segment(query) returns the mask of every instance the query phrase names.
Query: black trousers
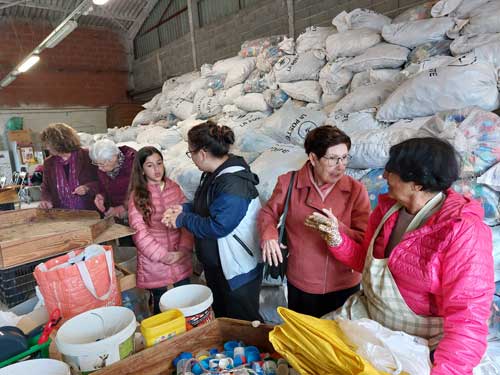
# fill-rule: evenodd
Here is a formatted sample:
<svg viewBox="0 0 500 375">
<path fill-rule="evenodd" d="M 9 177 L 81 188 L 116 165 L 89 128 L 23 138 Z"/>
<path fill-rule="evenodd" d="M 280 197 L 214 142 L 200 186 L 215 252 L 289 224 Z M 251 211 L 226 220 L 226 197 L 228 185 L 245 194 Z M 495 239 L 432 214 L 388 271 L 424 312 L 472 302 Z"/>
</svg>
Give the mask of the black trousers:
<svg viewBox="0 0 500 375">
<path fill-rule="evenodd" d="M 259 298 L 262 279 L 262 272 L 260 276 L 235 290 L 231 290 L 227 281 L 225 278 L 221 268 L 217 267 L 210 268 L 206 267 L 204 269 L 207 286 L 212 290 L 214 302 L 212 306 L 216 317 L 225 317 L 250 321 L 256 320 L 263 321 L 259 311 Z"/>
<path fill-rule="evenodd" d="M 159 302 L 161 297 L 167 290 L 167 286 L 163 287 L 150 289 L 149 290 L 151 293 L 150 305 L 151 303 L 153 307 L 153 314 L 158 314 L 161 312 L 159 306 Z M 173 284 L 174 287 L 191 284 L 191 281 L 189 277 L 187 278 L 179 281 Z"/>
<path fill-rule="evenodd" d="M 288 307 L 292 310 L 304 314 L 320 318 L 322 316 L 342 306 L 349 297 L 360 289 L 359 284 L 351 288 L 324 294 L 311 294 L 303 291 L 294 286 L 288 281 Z"/>
</svg>

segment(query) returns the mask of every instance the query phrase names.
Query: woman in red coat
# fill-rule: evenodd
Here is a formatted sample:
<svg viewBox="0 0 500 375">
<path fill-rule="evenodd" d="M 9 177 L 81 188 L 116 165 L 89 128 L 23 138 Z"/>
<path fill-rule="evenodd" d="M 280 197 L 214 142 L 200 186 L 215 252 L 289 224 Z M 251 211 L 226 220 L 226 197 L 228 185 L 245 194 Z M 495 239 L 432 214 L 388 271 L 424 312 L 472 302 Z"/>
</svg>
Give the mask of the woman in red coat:
<svg viewBox="0 0 500 375">
<path fill-rule="evenodd" d="M 81 148 L 79 137 L 74 129 L 64 123 L 56 123 L 48 126 L 41 134 L 41 140 L 52 155 L 44 161 L 40 208 L 54 208 L 96 210 L 93 202 L 97 184 L 97 168 L 92 165 L 87 150 Z"/>
<path fill-rule="evenodd" d="M 361 242 L 367 223 L 370 209 L 369 198 L 365 187 L 353 178 L 345 175 L 346 166 L 349 160 L 350 138 L 337 128 L 330 126 L 323 126 L 310 131 L 306 138 L 304 146 L 309 159 L 296 174 L 293 183 L 286 223 L 287 244 L 289 252 L 287 272 L 288 296 L 288 305 L 292 310 L 314 316 L 319 317 L 341 306 L 349 296 L 359 290 L 360 274 L 342 263 L 330 254 L 327 246 L 315 230 L 305 227 L 304 220 L 312 213 L 328 208 L 338 215 L 342 228 L 354 242 Z M 276 265 L 283 261 L 278 240 L 277 224 L 283 212 L 288 188 L 291 180 L 292 171 L 279 177 L 276 186 L 270 199 L 260 213 L 258 222 L 263 252 L 263 260 Z"/>
</svg>

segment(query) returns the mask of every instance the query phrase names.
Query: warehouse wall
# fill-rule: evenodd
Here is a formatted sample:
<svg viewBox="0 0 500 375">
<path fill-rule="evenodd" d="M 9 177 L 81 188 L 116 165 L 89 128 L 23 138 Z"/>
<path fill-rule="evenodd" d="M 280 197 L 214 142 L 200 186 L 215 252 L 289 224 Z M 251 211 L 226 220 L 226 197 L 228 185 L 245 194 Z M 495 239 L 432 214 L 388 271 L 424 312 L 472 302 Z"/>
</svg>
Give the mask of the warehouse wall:
<svg viewBox="0 0 500 375">
<path fill-rule="evenodd" d="M 29 71 L 19 77 L 7 87 L 0 90 L 0 108 L 8 108 L 24 106 L 31 107 L 58 107 L 75 106 L 98 107 L 127 101 L 128 75 L 127 55 L 118 35 L 109 30 L 83 28 L 79 27 L 58 45 L 52 49 L 47 49 L 42 52 L 40 62 Z M 49 25 L 30 22 L 16 22 L 8 20 L 0 24 L 0 76 L 4 76 L 41 41 L 54 29 Z"/>
<path fill-rule="evenodd" d="M 287 0 L 262 0 L 253 6 L 242 10 L 236 14 L 224 17 L 215 22 L 200 28 L 195 28 L 195 40 L 198 66 L 204 63 L 212 63 L 222 58 L 233 56 L 237 54 L 243 41 L 278 34 L 288 34 L 289 28 Z M 192 50 L 189 33 L 175 41 L 142 58 L 136 60 L 133 67 L 134 85 L 134 91 L 138 94 L 142 92 L 141 99 L 145 100 L 151 97 L 160 90 L 162 84 L 167 78 L 193 70 Z M 368 8 L 394 17 L 409 7 L 426 2 L 421 0 L 294 0 L 294 21 L 296 38 L 306 27 L 314 25 L 325 26 L 331 25 L 331 20 L 339 13 L 344 10 L 348 11 L 357 8 Z"/>
</svg>

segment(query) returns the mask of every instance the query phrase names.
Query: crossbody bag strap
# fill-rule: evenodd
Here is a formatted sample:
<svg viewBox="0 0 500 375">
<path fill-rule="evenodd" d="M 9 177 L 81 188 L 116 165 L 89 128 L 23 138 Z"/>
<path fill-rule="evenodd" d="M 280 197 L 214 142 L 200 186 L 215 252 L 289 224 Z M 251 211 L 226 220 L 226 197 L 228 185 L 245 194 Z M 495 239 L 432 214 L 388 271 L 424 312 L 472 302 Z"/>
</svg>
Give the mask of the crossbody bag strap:
<svg viewBox="0 0 500 375">
<path fill-rule="evenodd" d="M 288 187 L 286 199 L 283 213 L 282 224 L 280 228 L 279 237 L 279 243 L 282 243 L 285 231 L 285 227 L 286 217 L 288 212 L 289 204 L 290 199 L 293 188 L 293 184 L 295 177 L 296 171 L 293 171 L 292 173 L 290 182 Z"/>
</svg>

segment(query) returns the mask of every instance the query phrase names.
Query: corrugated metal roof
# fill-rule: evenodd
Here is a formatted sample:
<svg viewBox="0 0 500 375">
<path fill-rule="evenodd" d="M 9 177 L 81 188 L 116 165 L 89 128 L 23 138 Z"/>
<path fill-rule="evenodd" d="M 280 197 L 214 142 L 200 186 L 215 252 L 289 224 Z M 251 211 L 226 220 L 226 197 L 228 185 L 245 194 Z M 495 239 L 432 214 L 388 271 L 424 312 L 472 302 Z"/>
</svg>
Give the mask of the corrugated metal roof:
<svg viewBox="0 0 500 375">
<path fill-rule="evenodd" d="M 126 33 L 134 24 L 138 19 L 148 0 L 110 0 L 107 4 L 100 6 L 94 5 L 92 11 L 87 15 L 81 16 L 78 21 L 80 25 L 111 28 L 119 32 Z M 21 2 L 17 0 L 0 0 L 0 21 L 10 18 L 29 19 L 43 19 L 55 24 L 59 22 L 81 3 L 82 0 L 27 0 Z"/>
</svg>

